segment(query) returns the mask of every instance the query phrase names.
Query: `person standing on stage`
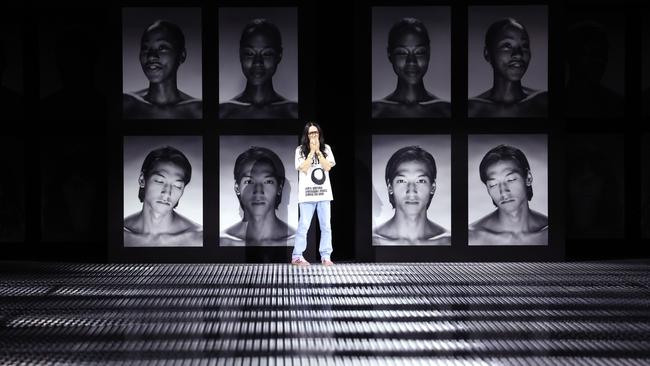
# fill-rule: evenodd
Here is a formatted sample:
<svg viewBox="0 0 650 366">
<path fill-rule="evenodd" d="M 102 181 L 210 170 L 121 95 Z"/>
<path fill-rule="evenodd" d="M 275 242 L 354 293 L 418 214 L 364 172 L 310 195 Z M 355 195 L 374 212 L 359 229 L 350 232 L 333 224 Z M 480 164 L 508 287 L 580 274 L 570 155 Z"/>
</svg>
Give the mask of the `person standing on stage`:
<svg viewBox="0 0 650 366">
<path fill-rule="evenodd" d="M 295 167 L 299 174 L 299 210 L 300 214 L 298 227 L 295 238 L 295 243 L 291 263 L 300 266 L 307 266 L 311 264 L 302 256 L 307 244 L 306 237 L 314 212 L 317 211 L 321 233 L 319 248 L 322 264 L 326 266 L 332 266 L 331 255 L 333 250 L 330 219 L 331 215 L 330 203 L 333 199 L 329 175 L 329 171 L 336 163 L 330 146 L 324 143 L 324 136 L 321 128 L 316 122 L 308 122 L 304 128 L 301 140 L 301 145 L 295 149 Z"/>
</svg>

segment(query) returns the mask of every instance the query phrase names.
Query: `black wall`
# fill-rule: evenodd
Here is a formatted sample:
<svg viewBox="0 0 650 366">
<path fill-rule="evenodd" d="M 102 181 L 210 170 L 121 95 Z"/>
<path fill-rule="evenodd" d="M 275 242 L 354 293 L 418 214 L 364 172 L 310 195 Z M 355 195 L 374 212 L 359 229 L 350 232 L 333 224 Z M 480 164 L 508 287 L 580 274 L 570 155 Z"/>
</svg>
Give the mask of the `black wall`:
<svg viewBox="0 0 650 366">
<path fill-rule="evenodd" d="M 152 6 L 138 1 L 92 7 L 27 7 L 8 9 L 21 32 L 24 86 L 22 112 L 2 119 L 3 134 L 23 143 L 24 168 L 14 182 L 24 184 L 24 214 L 25 240 L 2 243 L 6 259 L 106 262 L 111 258 L 142 261 L 199 261 L 288 260 L 288 250 L 275 248 L 267 252 L 215 249 L 218 221 L 218 136 L 222 134 L 299 134 L 306 120 L 314 119 L 326 127 L 327 141 L 335 150 L 338 165 L 331 173 L 335 198 L 333 205 L 334 259 L 340 261 L 371 260 L 476 260 L 549 259 L 565 250 L 567 260 L 647 257 L 649 240 L 641 238 L 642 139 L 649 131 L 648 118 L 642 115 L 641 69 L 650 61 L 641 57 L 642 21 L 649 10 L 631 2 L 605 2 L 599 7 L 621 10 L 625 15 L 625 118 L 567 118 L 564 113 L 565 49 L 563 26 L 568 5 L 591 7 L 593 3 L 535 2 L 549 5 L 549 117 L 544 119 L 466 119 L 467 77 L 467 6 L 488 2 L 435 2 L 414 1 L 407 3 L 357 1 L 340 4 L 323 1 L 276 1 L 273 6 L 297 6 L 299 10 L 299 72 L 300 118 L 295 121 L 220 121 L 217 117 L 218 84 L 217 11 L 219 6 L 271 6 L 267 1 L 197 1 L 189 2 L 158 2 L 156 6 L 193 6 L 202 7 L 203 41 L 203 83 L 204 119 L 199 121 L 130 121 L 121 119 L 121 6 Z M 549 135 L 549 160 L 551 167 L 550 201 L 551 240 L 558 252 L 544 250 L 515 254 L 499 250 L 470 250 L 464 245 L 467 207 L 466 181 L 467 135 L 476 133 L 544 133 Z M 381 248 L 375 251 L 370 245 L 370 208 L 364 203 L 369 189 L 371 134 L 452 134 L 454 246 L 425 259 L 422 254 L 433 253 L 419 248 Z M 121 248 L 122 137 L 126 135 L 202 135 L 204 140 L 204 205 L 205 251 L 174 248 L 125 251 Z M 451 5 L 452 18 L 452 119 L 429 121 L 370 120 L 370 6 Z M 624 231 L 622 237 L 566 238 L 567 170 L 569 134 L 620 134 L 624 143 Z M 66 38 L 84 44 L 87 61 L 94 64 L 89 86 L 49 100 L 41 95 L 41 89 L 54 90 L 61 86 L 45 86 L 55 69 L 42 66 L 53 58 L 47 53 L 42 34 L 65 33 L 65 24 L 75 24 L 89 32 Z M 54 222 L 59 210 L 44 207 L 59 193 L 50 186 L 72 171 L 82 171 L 87 184 L 96 187 L 91 229 L 67 238 L 52 240 L 45 222 Z M 316 259 L 315 237 L 313 233 L 307 259 Z M 60 218 L 59 230 L 69 224 L 69 219 Z M 84 157 L 75 160 L 69 154 Z"/>
</svg>

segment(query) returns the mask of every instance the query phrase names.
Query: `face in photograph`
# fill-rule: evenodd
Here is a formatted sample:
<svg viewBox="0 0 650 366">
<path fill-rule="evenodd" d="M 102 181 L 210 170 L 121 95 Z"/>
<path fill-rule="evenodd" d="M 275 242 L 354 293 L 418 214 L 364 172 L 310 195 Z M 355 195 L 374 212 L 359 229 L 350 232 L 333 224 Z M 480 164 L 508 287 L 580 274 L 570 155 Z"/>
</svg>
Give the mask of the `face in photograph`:
<svg viewBox="0 0 650 366">
<path fill-rule="evenodd" d="M 202 227 L 175 211 L 191 178 L 192 170 L 190 162 L 182 152 L 170 146 L 166 146 L 151 151 L 144 160 L 138 180 L 139 188 L 138 197 L 142 205 L 141 211 L 124 218 L 124 246 L 202 246 Z"/>
<path fill-rule="evenodd" d="M 416 18 L 404 18 L 393 25 L 389 32 L 387 50 L 388 59 L 397 78 L 397 84 L 395 90 L 389 95 L 372 103 L 372 118 L 400 118 L 449 117 L 451 113 L 450 103 L 444 101 L 428 91 L 425 87 L 423 79 L 428 70 L 431 55 L 429 34 L 424 24 Z"/>
<path fill-rule="evenodd" d="M 281 63 L 283 54 L 282 39 L 280 32 L 277 26 L 267 19 L 258 18 L 251 21 L 245 26 L 242 32 L 239 45 L 239 59 L 241 67 L 241 71 L 246 79 L 245 89 L 238 95 L 231 100 L 219 105 L 219 114 L 222 119 L 263 118 L 275 119 L 286 118 L 293 119 L 298 118 L 298 105 L 276 92 L 273 83 L 273 77 Z"/>
<path fill-rule="evenodd" d="M 195 119 L 202 117 L 202 101 L 179 90 L 177 76 L 179 68 L 186 61 L 187 53 L 185 42 L 185 35 L 179 26 L 171 22 L 163 20 L 157 20 L 146 28 L 141 38 L 140 43 L 139 61 L 143 72 L 149 83 L 149 87 L 135 92 L 123 94 L 123 114 L 125 118 L 170 119 L 186 118 Z"/>
<path fill-rule="evenodd" d="M 515 147 L 507 145 L 499 145 L 486 153 L 481 162 L 479 168 L 480 178 L 496 210 L 469 225 L 469 245 L 548 245 L 548 218 L 544 215 L 531 209 L 529 203 L 533 196 L 533 175 L 528 160 L 522 151 Z"/>
<path fill-rule="evenodd" d="M 437 169 L 435 159 L 430 153 L 418 146 L 407 146 L 396 151 L 386 163 L 385 180 L 389 197 L 389 201 L 394 210 L 393 217 L 376 228 L 373 233 L 373 245 L 450 245 L 451 237 L 448 231 L 428 218 L 427 211 L 436 192 Z"/>
<path fill-rule="evenodd" d="M 492 71 L 492 88 L 468 100 L 468 117 L 545 117 L 547 113 L 547 95 L 545 91 L 532 89 L 523 85 L 522 80 L 526 74 L 533 56 L 533 51 L 529 34 L 523 23 L 513 18 L 504 18 L 491 24 L 486 32 L 483 50 L 484 61 L 490 64 Z"/>
<path fill-rule="evenodd" d="M 282 200 L 283 191 L 286 180 L 284 165 L 278 155 L 270 149 L 262 147 L 251 147 L 237 157 L 234 167 L 234 192 L 238 199 L 243 216 L 241 221 L 226 229 L 220 236 L 220 245 L 225 246 L 286 246 L 292 243 L 296 231 L 278 217 L 277 210 Z"/>
</svg>

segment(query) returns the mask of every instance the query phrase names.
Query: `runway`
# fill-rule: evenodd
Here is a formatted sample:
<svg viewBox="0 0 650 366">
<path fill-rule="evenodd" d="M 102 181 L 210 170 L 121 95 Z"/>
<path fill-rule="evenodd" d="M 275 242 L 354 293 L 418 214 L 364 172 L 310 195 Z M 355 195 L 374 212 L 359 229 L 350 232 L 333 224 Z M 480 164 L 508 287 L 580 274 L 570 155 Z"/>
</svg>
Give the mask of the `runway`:
<svg viewBox="0 0 650 366">
<path fill-rule="evenodd" d="M 75 264 L 0 262 L 0 364 L 82 364 L 291 365 L 650 365 L 650 261 L 629 262 L 547 263 L 399 263 L 316 265 L 304 268 L 281 264 Z"/>
</svg>

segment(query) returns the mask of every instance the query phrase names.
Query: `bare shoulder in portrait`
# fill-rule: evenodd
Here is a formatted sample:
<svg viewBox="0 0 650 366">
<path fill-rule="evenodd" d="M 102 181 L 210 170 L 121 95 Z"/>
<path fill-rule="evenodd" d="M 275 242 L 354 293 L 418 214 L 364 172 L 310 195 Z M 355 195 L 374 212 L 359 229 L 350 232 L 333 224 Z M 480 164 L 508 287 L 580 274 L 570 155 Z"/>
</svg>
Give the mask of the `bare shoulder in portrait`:
<svg viewBox="0 0 650 366">
<path fill-rule="evenodd" d="M 385 172 L 385 180 L 388 192 L 388 199 L 394 210 L 394 214 L 389 220 L 377 227 L 373 233 L 373 245 L 451 245 L 451 236 L 447 230 L 428 218 L 427 211 L 430 206 L 437 187 L 437 166 L 434 158 L 430 153 L 418 146 L 408 146 L 400 149 L 393 154 L 387 162 Z"/>
<path fill-rule="evenodd" d="M 523 24 L 513 18 L 506 18 L 491 24 L 486 33 L 483 54 L 485 61 L 490 64 L 493 72 L 493 83 L 490 89 L 468 100 L 468 117 L 547 117 L 547 92 L 533 89 L 522 85 L 522 80 L 528 69 L 532 55 L 529 34 Z"/>
<path fill-rule="evenodd" d="M 219 119 L 298 119 L 298 103 L 289 100 L 274 90 L 273 78 L 281 62 L 283 55 L 282 38 L 279 28 L 268 19 L 258 18 L 250 21 L 244 28 L 241 35 L 239 45 L 239 58 L 242 72 L 247 81 L 244 90 L 232 99 L 224 103 L 219 103 Z"/>
<path fill-rule="evenodd" d="M 179 67 L 185 62 L 187 55 L 185 47 L 185 37 L 180 27 L 170 22 L 162 20 L 157 20 L 146 29 L 141 39 L 139 59 L 143 71 L 149 82 L 148 88 L 123 94 L 123 114 L 124 118 L 141 119 L 195 119 L 202 118 L 202 101 L 189 95 L 178 89 L 177 82 L 177 75 Z"/>
<path fill-rule="evenodd" d="M 387 49 L 388 53 L 388 59 L 397 77 L 397 84 L 395 90 L 389 95 L 381 99 L 372 102 L 372 118 L 446 118 L 451 116 L 451 107 L 450 103 L 441 99 L 428 91 L 425 86 L 423 79 L 428 70 L 430 57 L 430 40 L 428 32 L 425 26 L 420 20 L 413 18 L 404 18 L 393 25 L 389 32 Z"/>
</svg>

